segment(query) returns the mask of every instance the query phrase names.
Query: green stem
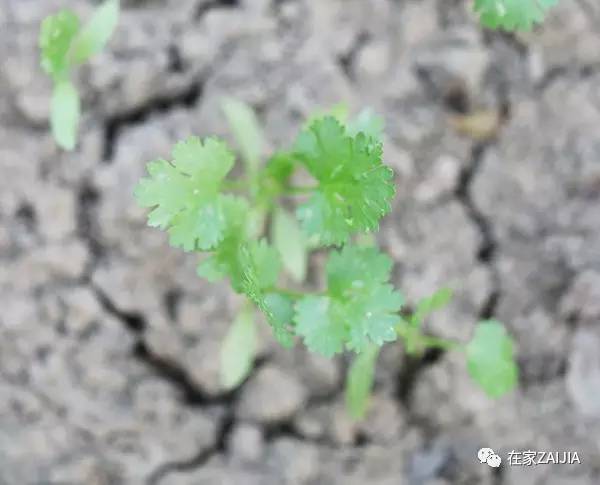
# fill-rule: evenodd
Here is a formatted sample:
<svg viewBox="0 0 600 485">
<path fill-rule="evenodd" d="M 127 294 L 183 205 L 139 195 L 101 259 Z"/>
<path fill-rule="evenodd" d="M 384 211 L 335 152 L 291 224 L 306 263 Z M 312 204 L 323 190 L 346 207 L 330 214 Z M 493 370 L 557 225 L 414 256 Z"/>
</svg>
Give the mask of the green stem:
<svg viewBox="0 0 600 485">
<path fill-rule="evenodd" d="M 450 340 L 427 335 L 419 334 L 418 341 L 424 345 L 429 348 L 437 348 L 447 350 L 461 350 L 464 348 L 462 343 Z"/>
<path fill-rule="evenodd" d="M 408 351 L 413 352 L 418 349 L 435 348 L 446 350 L 463 350 L 464 346 L 462 343 L 451 340 L 423 334 L 416 328 L 409 326 L 405 320 L 404 320 L 396 326 L 396 331 L 400 337 L 404 340 Z"/>
</svg>

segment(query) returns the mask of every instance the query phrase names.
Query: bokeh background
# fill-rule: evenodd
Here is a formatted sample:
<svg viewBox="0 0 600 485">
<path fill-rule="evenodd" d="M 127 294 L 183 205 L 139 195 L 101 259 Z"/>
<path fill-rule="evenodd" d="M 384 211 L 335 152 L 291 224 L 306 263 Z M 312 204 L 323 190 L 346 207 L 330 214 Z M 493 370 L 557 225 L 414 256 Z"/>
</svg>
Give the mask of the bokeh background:
<svg viewBox="0 0 600 485">
<path fill-rule="evenodd" d="M 58 151 L 48 131 L 48 113 L 51 85 L 39 67 L 36 36 L 43 16 L 68 5 L 86 19 L 94 5 L 88 1 L 0 0 L 0 484 L 10 485 L 49 484 L 262 485 L 280 484 L 537 485 L 591 485 L 600 483 L 600 20 L 600 4 L 594 0 L 562 0 L 541 30 L 517 36 L 482 31 L 464 0 L 124 0 L 119 27 L 108 49 L 76 73 L 85 106 L 78 149 L 71 154 Z M 150 159 L 168 156 L 172 143 L 188 134 L 229 136 L 219 102 L 223 95 L 240 98 L 256 108 L 272 148 L 288 144 L 311 111 L 345 101 L 355 111 L 369 105 L 386 119 L 385 160 L 395 171 L 398 194 L 377 240 L 395 258 L 394 282 L 411 302 L 445 285 L 455 289 L 454 303 L 427 322 L 428 332 L 467 341 L 479 318 L 500 318 L 515 338 L 521 375 L 517 391 L 499 400 L 490 400 L 470 381 L 460 354 L 434 352 L 417 361 L 406 358 L 400 345 L 388 345 L 380 357 L 371 409 L 365 422 L 353 423 L 344 411 L 343 382 L 347 359 L 326 360 L 310 354 L 301 345 L 291 352 L 278 347 L 263 324 L 259 358 L 248 380 L 232 393 L 219 388 L 219 346 L 242 301 L 224 284 L 209 284 L 195 276 L 196 257 L 168 247 L 164 233 L 145 227 L 145 212 L 136 207 L 131 191 Z M 510 450 L 577 451 L 583 464 L 490 468 L 477 462 L 476 451 L 486 445 L 505 458 Z M 318 278 L 324 259 L 311 260 L 311 277 Z"/>
</svg>

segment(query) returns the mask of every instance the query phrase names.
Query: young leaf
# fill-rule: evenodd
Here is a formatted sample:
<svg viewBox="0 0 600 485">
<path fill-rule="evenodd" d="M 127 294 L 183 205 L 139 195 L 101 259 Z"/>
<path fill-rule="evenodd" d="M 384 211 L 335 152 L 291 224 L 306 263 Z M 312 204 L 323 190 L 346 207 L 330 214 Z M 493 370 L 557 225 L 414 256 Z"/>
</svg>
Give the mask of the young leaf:
<svg viewBox="0 0 600 485">
<path fill-rule="evenodd" d="M 529 31 L 533 25 L 542 21 L 547 10 L 557 4 L 558 0 L 475 0 L 474 9 L 480 15 L 481 21 L 485 26 L 493 29 L 502 28 L 509 31 L 518 30 Z"/>
<path fill-rule="evenodd" d="M 332 252 L 327 262 L 326 268 L 328 280 L 329 293 L 341 298 L 354 296 L 357 292 L 362 292 L 367 288 L 389 281 L 392 265 L 391 259 L 374 247 L 346 246 L 342 250 Z"/>
<path fill-rule="evenodd" d="M 289 317 L 289 303 L 283 296 L 275 294 L 265 294 L 265 289 L 275 283 L 265 276 L 271 271 L 266 269 L 266 261 L 260 262 L 260 256 L 257 256 L 256 250 L 250 246 L 249 250 L 244 249 L 249 246 L 242 245 L 239 252 L 239 263 L 241 270 L 241 292 L 250 298 L 265 315 L 275 337 L 282 346 L 290 348 L 293 344 L 293 337 Z M 279 265 L 276 252 L 274 250 L 273 263 L 279 271 Z"/>
<path fill-rule="evenodd" d="M 84 62 L 94 55 L 98 53 L 105 47 L 117 26 L 119 14 L 119 0 L 106 0 L 94 13 L 90 20 L 83 27 L 73 41 L 69 54 L 72 62 L 76 64 Z"/>
<path fill-rule="evenodd" d="M 349 328 L 349 339 L 348 346 L 358 352 L 364 350 L 371 342 L 379 346 L 397 339 L 396 327 L 399 318 L 397 314 L 403 305 L 403 297 L 386 283 L 389 279 L 392 266 L 390 258 L 372 247 L 345 246 L 340 252 L 334 252 L 327 263 L 328 287 L 331 294 L 344 304 L 342 314 Z"/>
<path fill-rule="evenodd" d="M 265 315 L 273 330 L 275 336 L 282 345 L 288 347 L 293 344 L 293 334 L 290 329 L 291 319 L 290 310 L 291 304 L 285 297 L 275 294 L 267 293 L 267 290 L 275 285 L 279 274 L 280 266 L 279 256 L 276 250 L 263 241 L 245 241 L 242 231 L 232 230 L 228 236 L 219 244 L 213 256 L 202 263 L 198 269 L 200 275 L 207 278 L 217 278 L 221 275 L 229 277 L 232 287 L 236 292 L 246 295 Z"/>
<path fill-rule="evenodd" d="M 51 104 L 51 127 L 53 135 L 58 145 L 64 149 L 69 151 L 75 149 L 80 113 L 80 99 L 77 91 L 70 81 L 60 81 L 54 88 Z"/>
<path fill-rule="evenodd" d="M 75 14 L 69 10 L 62 10 L 56 14 L 45 18 L 41 26 L 39 40 L 39 45 L 41 52 L 41 65 L 44 70 L 55 79 L 62 77 L 69 71 L 69 63 L 67 58 L 67 54 L 72 41 L 79 29 L 79 20 Z"/>
<path fill-rule="evenodd" d="M 283 265 L 295 281 L 300 283 L 304 281 L 306 273 L 307 259 L 307 244 L 304 236 L 295 218 L 282 208 L 275 210 L 272 225 L 272 235 L 273 243 L 281 256 Z"/>
<path fill-rule="evenodd" d="M 256 270 L 258 286 L 262 289 L 266 289 L 275 285 L 277 281 L 280 270 L 280 259 L 276 249 L 268 244 L 265 239 L 257 242 L 253 241 L 250 243 L 251 253 Z"/>
<path fill-rule="evenodd" d="M 220 364 L 221 382 L 224 388 L 228 390 L 235 388 L 245 379 L 251 370 L 255 356 L 257 344 L 257 337 L 253 317 L 253 311 L 248 308 L 244 308 L 238 315 L 231 326 L 222 345 L 221 352 L 221 362 Z"/>
<path fill-rule="evenodd" d="M 479 322 L 472 339 L 466 347 L 467 365 L 469 374 L 489 396 L 494 398 L 499 397 L 513 389 L 518 381 L 518 369 L 514 359 L 513 344 L 503 325 L 496 321 L 490 320 Z"/>
<path fill-rule="evenodd" d="M 252 174 L 256 173 L 259 165 L 264 143 L 262 131 L 254 112 L 248 105 L 238 100 L 227 98 L 222 101 L 222 109 L 227 119 L 247 167 L 248 172 Z"/>
<path fill-rule="evenodd" d="M 397 340 L 396 326 L 399 320 L 398 313 L 402 306 L 404 301 L 401 295 L 393 289 L 392 285 L 378 285 L 368 289 L 354 299 L 346 302 L 344 313 L 350 329 L 350 339 L 348 343 L 348 347 L 360 353 L 370 342 L 380 346 L 387 342 L 392 342 Z"/>
<path fill-rule="evenodd" d="M 333 355 L 342 351 L 344 344 L 348 337 L 348 332 L 344 321 L 340 318 L 336 318 L 336 310 L 334 307 L 338 305 L 327 297 L 307 296 L 300 300 L 296 305 L 296 314 L 295 318 L 296 328 L 296 332 L 303 337 L 305 345 L 312 351 L 320 354 L 326 357 L 332 357 Z"/>
<path fill-rule="evenodd" d="M 198 276 L 205 278 L 210 282 L 214 282 L 233 274 L 233 265 L 237 260 L 238 251 L 246 236 L 246 228 L 248 209 L 248 205 L 246 200 L 239 197 L 225 196 L 223 199 L 223 212 L 227 225 L 223 239 L 219 244 L 214 253 L 202 261 L 197 268 L 197 272 Z M 241 292 L 241 284 L 239 276 L 235 281 L 238 286 L 234 286 L 234 281 L 232 276 L 232 285 L 237 292 Z"/>
<path fill-rule="evenodd" d="M 310 296 L 300 300 L 296 307 L 296 332 L 304 338 L 305 344 L 313 351 L 329 356 L 342 351 L 345 344 L 358 352 L 364 351 L 370 344 L 380 345 L 397 339 L 396 326 L 399 320 L 397 313 L 403 304 L 402 296 L 384 282 L 388 280 L 392 262 L 374 248 L 366 247 L 345 246 L 342 251 L 333 253 L 327 264 L 328 284 L 328 296 L 318 297 Z"/>
<path fill-rule="evenodd" d="M 294 313 L 294 308 L 292 300 L 288 297 L 277 293 L 270 293 L 265 295 L 264 302 L 266 308 L 269 321 L 274 331 L 275 337 L 282 346 L 289 348 L 294 345 L 292 328 Z"/>
<path fill-rule="evenodd" d="M 395 191 L 392 181 L 392 170 L 382 164 L 382 145 L 360 132 L 356 137 L 347 137 L 344 127 L 332 117 L 326 117 L 313 123 L 309 129 L 302 132 L 296 143 L 296 153 L 309 172 L 319 181 L 319 187 L 310 199 L 298 209 L 298 214 L 309 236 L 318 235 L 322 244 L 331 244 L 338 245 L 346 242 L 350 234 L 356 232 L 367 232 L 378 228 L 378 222 L 391 208 L 390 203 Z"/>
<path fill-rule="evenodd" d="M 375 370 L 375 366 L 379 351 L 378 346 L 370 345 L 362 352 L 356 355 L 348 372 L 346 382 L 346 405 L 350 415 L 355 419 L 359 420 L 363 418 L 368 408 L 369 400 L 373 383 Z"/>
<path fill-rule="evenodd" d="M 371 343 L 380 345 L 397 339 L 396 326 L 400 317 L 396 314 L 403 305 L 403 297 L 386 283 L 389 279 L 392 266 L 390 258 L 372 247 L 345 246 L 341 251 L 332 253 L 326 267 L 328 278 L 329 294 L 339 302 L 340 308 L 335 317 L 343 319 L 348 327 L 349 337 L 348 346 L 358 352 L 362 351 Z"/>
<path fill-rule="evenodd" d="M 218 193 L 222 181 L 233 166 L 234 156 L 221 141 L 213 138 L 206 138 L 203 143 L 198 137 L 190 137 L 186 140 L 178 143 L 173 150 L 173 162 L 158 160 L 148 163 L 147 168 L 150 177 L 141 179 L 135 190 L 135 196 L 142 207 L 155 207 L 147 218 L 150 226 L 169 230 L 171 245 L 190 251 L 197 249 L 208 250 L 216 247 L 223 239 L 230 223 L 227 215 L 238 210 L 233 208 L 239 205 L 234 197 L 223 195 Z"/>
</svg>

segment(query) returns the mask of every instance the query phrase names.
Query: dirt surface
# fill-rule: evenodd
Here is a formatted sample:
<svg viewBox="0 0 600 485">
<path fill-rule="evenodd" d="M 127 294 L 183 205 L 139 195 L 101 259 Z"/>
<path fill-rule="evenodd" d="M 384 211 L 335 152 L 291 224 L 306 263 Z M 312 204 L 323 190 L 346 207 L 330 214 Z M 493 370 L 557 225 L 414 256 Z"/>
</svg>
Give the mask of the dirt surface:
<svg viewBox="0 0 600 485">
<path fill-rule="evenodd" d="M 455 0 L 126 0 L 119 28 L 110 48 L 77 73 L 85 108 L 79 149 L 70 155 L 57 150 L 48 131 L 49 82 L 38 67 L 37 32 L 42 17 L 67 4 L 86 17 L 92 2 L 45 0 L 0 0 L 0 306 L 0 483 L 8 485 L 53 484 L 245 485 L 354 484 L 592 485 L 600 483 L 600 6 L 592 0 L 564 0 L 541 32 L 519 37 L 481 31 L 465 3 Z M 241 302 L 224 284 L 210 285 L 195 276 L 195 257 L 169 247 L 163 234 L 145 226 L 145 213 L 135 206 L 131 191 L 150 159 L 167 156 L 173 141 L 188 135 L 227 134 L 218 99 L 225 94 L 245 100 L 257 109 L 273 147 L 291 141 L 301 121 L 314 109 L 344 100 L 356 109 L 371 105 L 387 122 L 386 160 L 395 170 L 398 190 L 393 213 L 384 220 L 379 242 L 395 259 L 394 281 L 411 302 L 445 284 L 455 288 L 455 301 L 427 324 L 432 334 L 467 340 L 479 318 L 502 319 L 516 339 L 521 375 L 518 391 L 498 401 L 488 400 L 470 381 L 460 354 L 434 353 L 417 362 L 406 358 L 398 344 L 386 347 L 379 361 L 372 409 L 364 424 L 355 424 L 345 415 L 342 388 L 347 359 L 323 360 L 298 347 L 292 352 L 277 347 L 264 324 L 260 356 L 250 378 L 235 392 L 223 393 L 218 382 L 219 345 Z M 486 445 L 505 458 L 510 450 L 578 451 L 582 464 L 488 467 L 477 462 L 476 451 Z M 509 115 L 497 138 L 484 143 L 456 133 L 447 120 L 458 111 L 508 109 Z M 314 260 L 313 274 L 323 263 Z"/>
</svg>

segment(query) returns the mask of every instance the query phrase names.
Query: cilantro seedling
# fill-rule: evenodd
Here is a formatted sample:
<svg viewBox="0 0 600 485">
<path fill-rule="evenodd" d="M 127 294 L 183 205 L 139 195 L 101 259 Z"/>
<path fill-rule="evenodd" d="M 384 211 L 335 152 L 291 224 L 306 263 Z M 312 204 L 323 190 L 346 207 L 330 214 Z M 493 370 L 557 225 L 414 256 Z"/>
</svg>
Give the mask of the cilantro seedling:
<svg viewBox="0 0 600 485">
<path fill-rule="evenodd" d="M 368 110 L 350 120 L 347 111 L 336 106 L 335 115 L 319 113 L 308 120 L 291 149 L 277 152 L 263 162 L 264 137 L 252 108 L 229 98 L 222 104 L 244 163 L 242 171 L 232 171 L 237 157 L 222 139 L 190 137 L 174 145 L 169 161 L 161 158 L 147 164 L 148 177 L 142 178 L 134 191 L 139 205 L 149 208 L 148 225 L 167 231 L 171 246 L 201 255 L 197 273 L 212 282 L 227 278 L 233 290 L 246 297 L 246 304 L 229 330 L 222 349 L 222 385 L 228 390 L 240 384 L 251 369 L 256 347 L 256 334 L 250 304 L 263 314 L 277 340 L 288 348 L 300 339 L 309 350 L 330 358 L 347 350 L 356 354 L 347 377 L 346 400 L 350 414 L 357 419 L 365 414 L 375 374 L 375 365 L 381 346 L 401 339 L 409 353 L 420 353 L 429 348 L 463 351 L 471 377 L 491 396 L 498 397 L 515 386 L 517 372 L 508 335 L 499 323 L 482 322 L 467 345 L 423 333 L 423 322 L 432 312 L 441 310 L 453 296 L 446 287 L 418 302 L 412 315 L 405 315 L 403 295 L 390 284 L 393 261 L 376 247 L 372 233 L 378 230 L 380 221 L 390 210 L 394 194 L 393 171 L 383 162 L 383 121 Z M 304 284 L 310 254 L 313 249 L 328 250 L 325 289 L 319 291 Z M 297 186 L 296 171 L 311 180 Z M 284 282 L 294 282 L 301 290 L 285 287 Z M 295 217 L 289 208 L 290 204 L 296 206 Z"/>
<path fill-rule="evenodd" d="M 558 3 L 558 0 L 475 0 L 474 5 L 475 11 L 479 14 L 481 22 L 483 25 L 492 29 L 503 29 L 509 31 L 528 31 L 532 29 L 534 25 L 542 22 L 547 11 Z"/>
<path fill-rule="evenodd" d="M 51 106 L 50 120 L 52 133 L 57 144 L 62 148 L 69 151 L 75 149 L 80 113 L 80 99 L 78 91 L 71 81 L 71 73 L 74 68 L 102 50 L 110 38 L 117 24 L 119 12 L 119 0 L 106 0 L 95 12 L 88 22 L 81 27 L 78 17 L 71 10 L 63 10 L 44 19 L 40 27 L 39 43 L 42 69 L 51 77 L 54 84 Z"/>
<path fill-rule="evenodd" d="M 263 164 L 265 141 L 253 109 L 238 100 L 226 99 L 222 105 L 244 163 L 244 177 L 231 179 L 236 156 L 224 142 L 215 138 L 190 137 L 174 146 L 170 160 L 159 159 L 147 164 L 148 176 L 138 183 L 134 194 L 142 207 L 151 208 L 147 223 L 168 232 L 170 244 L 185 251 L 203 254 L 196 273 L 212 282 L 227 278 L 234 290 L 263 313 L 278 341 L 287 348 L 300 338 L 310 350 L 329 357 L 349 349 L 357 354 L 348 372 L 346 397 L 350 414 L 357 419 L 365 414 L 374 379 L 376 359 L 383 344 L 401 339 L 408 354 L 418 354 L 431 347 L 464 352 L 469 373 L 487 394 L 495 398 L 511 390 L 519 379 L 511 341 L 503 326 L 495 321 L 479 322 L 471 342 L 464 344 L 424 334 L 423 321 L 450 301 L 451 293 L 447 288 L 419 301 L 409 317 L 403 311 L 404 298 L 390 283 L 392 261 L 375 247 L 372 233 L 378 231 L 380 219 L 390 212 L 395 189 L 392 170 L 383 163 L 383 121 L 367 109 L 353 119 L 344 105 L 315 113 L 305 124 L 294 145 L 288 150 L 276 152 Z M 116 29 L 119 13 L 119 0 L 106 0 L 83 27 L 74 12 L 65 9 L 43 20 L 40 31 L 41 66 L 54 82 L 50 119 L 53 136 L 60 148 L 74 150 L 81 110 L 78 91 L 71 81 L 72 70 L 103 49 Z M 221 354 L 222 384 L 227 390 L 238 386 L 251 370 L 257 342 L 253 314 L 246 304 L 237 317 L 225 339 Z M 485 27 L 510 31 L 530 31 L 559 0 L 474 0 L 473 7 Z M 280 286 L 282 269 L 297 285 L 303 285 L 311 250 L 328 247 L 331 251 L 326 266 L 326 291 L 298 291 Z M 312 177 L 312 183 L 300 186 L 292 183 L 298 170 Z M 296 202 L 296 213 L 292 214 L 282 199 Z"/>
</svg>

